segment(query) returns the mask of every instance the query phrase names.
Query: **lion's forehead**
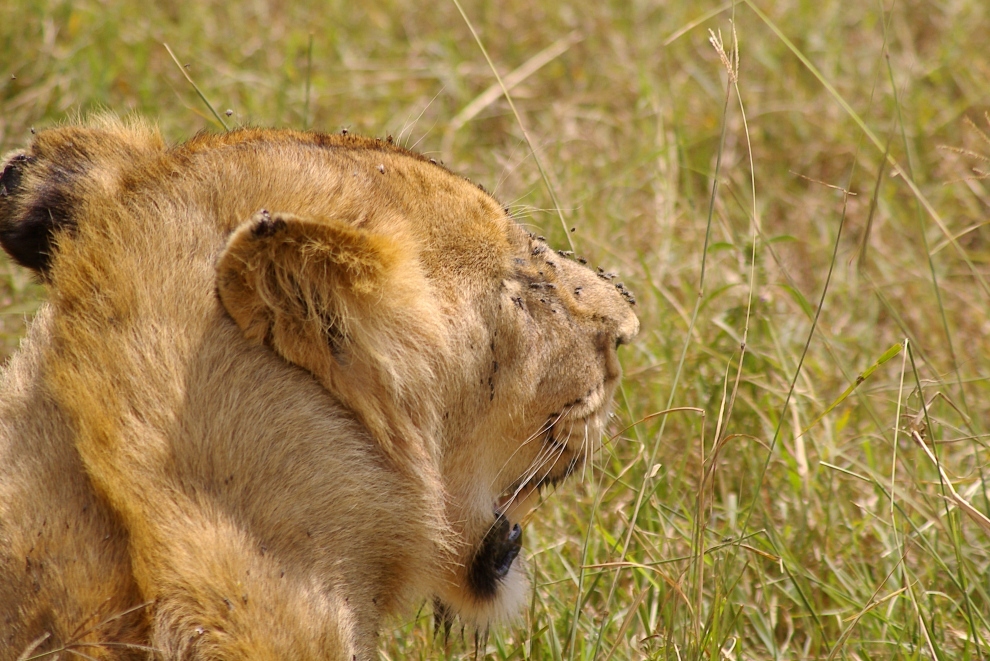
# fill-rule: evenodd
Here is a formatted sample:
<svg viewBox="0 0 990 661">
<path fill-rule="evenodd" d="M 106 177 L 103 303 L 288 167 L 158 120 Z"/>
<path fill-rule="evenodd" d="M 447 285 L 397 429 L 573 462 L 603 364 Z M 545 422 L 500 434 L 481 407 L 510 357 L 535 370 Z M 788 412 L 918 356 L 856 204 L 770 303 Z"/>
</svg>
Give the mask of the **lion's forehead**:
<svg viewBox="0 0 990 661">
<path fill-rule="evenodd" d="M 261 205 L 291 207 L 294 212 L 319 216 L 347 216 L 368 230 L 408 235 L 422 244 L 427 268 L 450 269 L 454 263 L 489 274 L 495 266 L 501 267 L 519 241 L 520 230 L 498 201 L 482 187 L 450 171 L 436 161 L 381 140 L 357 136 L 277 131 L 245 130 L 229 134 L 202 136 L 177 148 L 172 157 L 198 169 L 197 180 L 205 200 L 220 207 L 221 225 L 237 224 Z M 218 179 L 225 184 L 218 192 Z"/>
</svg>

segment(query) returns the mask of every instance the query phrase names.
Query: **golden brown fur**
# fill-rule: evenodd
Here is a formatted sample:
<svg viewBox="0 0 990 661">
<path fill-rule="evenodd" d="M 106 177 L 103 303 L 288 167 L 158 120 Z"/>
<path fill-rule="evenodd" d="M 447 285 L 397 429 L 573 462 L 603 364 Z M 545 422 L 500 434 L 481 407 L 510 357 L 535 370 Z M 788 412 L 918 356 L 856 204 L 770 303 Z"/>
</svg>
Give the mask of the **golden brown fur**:
<svg viewBox="0 0 990 661">
<path fill-rule="evenodd" d="M 4 375 L 0 407 L 0 660 L 71 644 L 95 658 L 143 658 L 151 646 L 162 659 L 371 659 L 382 619 L 426 598 L 480 626 L 518 610 L 527 582 L 519 551 L 519 520 L 542 486 L 555 483 L 579 466 L 598 441 L 619 374 L 615 348 L 636 334 L 638 324 L 622 291 L 520 229 L 488 194 L 426 159 L 376 139 L 248 129 L 166 147 L 152 128 L 100 120 L 40 133 L 27 151 L 6 158 L 0 190 L 0 241 L 16 260 L 39 271 L 51 296 Z"/>
</svg>

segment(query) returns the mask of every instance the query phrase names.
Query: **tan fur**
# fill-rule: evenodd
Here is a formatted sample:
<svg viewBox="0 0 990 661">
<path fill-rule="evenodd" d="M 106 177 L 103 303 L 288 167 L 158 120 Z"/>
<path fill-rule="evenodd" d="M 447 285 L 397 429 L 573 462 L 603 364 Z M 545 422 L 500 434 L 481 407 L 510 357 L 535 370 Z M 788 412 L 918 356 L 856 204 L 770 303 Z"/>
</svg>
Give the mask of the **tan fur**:
<svg viewBox="0 0 990 661">
<path fill-rule="evenodd" d="M 153 129 L 106 119 L 40 133 L 27 151 L 6 158 L 0 202 L 0 241 L 24 264 L 35 258 L 51 295 L 4 375 L 0 404 L 0 660 L 71 644 L 93 658 L 144 658 L 147 645 L 167 659 L 372 659 L 381 620 L 428 598 L 479 627 L 513 615 L 529 583 L 510 530 L 539 488 L 567 477 L 598 443 L 619 373 L 615 347 L 637 333 L 638 321 L 614 285 L 524 232 L 487 193 L 426 159 L 378 140 L 256 129 L 200 137 L 168 149 Z M 50 244 L 28 231 L 34 222 L 52 231 Z"/>
</svg>

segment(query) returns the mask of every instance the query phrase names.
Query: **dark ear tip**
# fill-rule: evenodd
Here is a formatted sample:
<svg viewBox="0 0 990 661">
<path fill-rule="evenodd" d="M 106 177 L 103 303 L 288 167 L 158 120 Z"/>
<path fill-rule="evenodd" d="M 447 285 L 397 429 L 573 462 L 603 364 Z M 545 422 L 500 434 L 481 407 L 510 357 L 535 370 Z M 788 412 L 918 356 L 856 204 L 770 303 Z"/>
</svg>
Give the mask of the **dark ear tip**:
<svg viewBox="0 0 990 661">
<path fill-rule="evenodd" d="M 65 220 L 62 216 L 68 206 L 66 199 L 53 189 L 32 204 L 26 203 L 26 199 L 32 197 L 24 189 L 24 171 L 35 162 L 35 158 L 24 153 L 19 153 L 7 159 L 0 175 L 0 244 L 16 263 L 42 274 L 48 269 L 54 232 Z"/>
<path fill-rule="evenodd" d="M 251 231 L 254 238 L 266 238 L 274 235 L 286 227 L 285 221 L 280 218 L 273 219 L 269 211 L 262 209 L 253 216 L 252 220 L 254 224 Z"/>
<path fill-rule="evenodd" d="M 0 197 L 9 197 L 15 194 L 20 189 L 22 177 L 22 168 L 26 165 L 30 163 L 32 159 L 24 153 L 18 153 L 6 161 L 2 174 L 0 174 Z"/>
<path fill-rule="evenodd" d="M 51 230 L 49 226 L 36 223 L 26 223 L 20 224 L 2 223 L 0 227 L 0 244 L 16 263 L 42 274 L 48 270 L 50 259 Z"/>
<path fill-rule="evenodd" d="M 24 167 L 30 163 L 31 159 L 25 153 L 19 153 L 5 161 L 0 179 L 0 243 L 16 262 L 30 268 L 36 268 L 30 264 L 25 263 L 26 254 L 22 247 L 24 236 L 23 228 L 19 226 L 14 217 L 16 205 L 15 201 L 21 191 Z"/>
</svg>

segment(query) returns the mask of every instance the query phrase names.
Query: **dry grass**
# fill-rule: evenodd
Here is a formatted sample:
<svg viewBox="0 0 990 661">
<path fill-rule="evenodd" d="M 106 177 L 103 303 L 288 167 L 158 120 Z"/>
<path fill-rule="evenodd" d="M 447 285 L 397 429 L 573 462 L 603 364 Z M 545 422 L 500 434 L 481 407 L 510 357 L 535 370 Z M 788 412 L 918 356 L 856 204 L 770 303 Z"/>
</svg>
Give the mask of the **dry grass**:
<svg viewBox="0 0 990 661">
<path fill-rule="evenodd" d="M 511 91 L 522 126 L 504 100 L 484 93 L 496 80 L 455 4 L 385 0 L 366 8 L 343 2 L 156 3 L 40 0 L 0 4 L 0 148 L 22 145 L 30 131 L 99 106 L 156 117 L 173 140 L 219 125 L 160 44 L 167 42 L 227 123 L 276 124 L 392 135 L 493 189 L 521 218 L 563 247 L 568 226 L 578 251 L 620 276 L 637 295 L 644 332 L 623 357 L 627 373 L 614 430 L 597 472 L 549 499 L 527 542 L 537 590 L 525 619 L 488 637 L 486 654 L 495 659 L 990 659 L 990 534 L 978 516 L 989 511 L 987 423 L 990 418 L 990 243 L 987 159 L 990 8 L 983 0 L 879 3 L 822 2 L 658 3 L 615 1 L 464 3 L 464 10 Z M 471 657 L 475 646 L 471 633 L 434 642 L 426 612 L 386 633 L 382 654 L 388 659 Z M 42 292 L 19 270 L 0 261 L 2 354 L 12 351 Z M 545 167 L 552 197 L 523 134 L 523 125 Z M 710 42 L 709 30 L 721 31 L 724 58 Z M 898 342 L 909 350 L 884 356 Z"/>
</svg>

